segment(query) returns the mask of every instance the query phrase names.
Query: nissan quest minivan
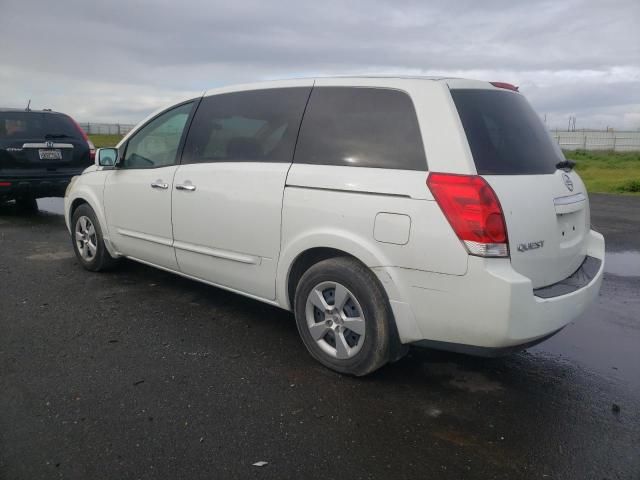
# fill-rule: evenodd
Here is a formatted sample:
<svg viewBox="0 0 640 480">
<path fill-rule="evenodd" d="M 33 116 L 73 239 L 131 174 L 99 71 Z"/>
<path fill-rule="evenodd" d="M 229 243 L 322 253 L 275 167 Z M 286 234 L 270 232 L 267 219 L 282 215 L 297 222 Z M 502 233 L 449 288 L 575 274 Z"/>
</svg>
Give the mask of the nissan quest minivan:
<svg viewBox="0 0 640 480">
<path fill-rule="evenodd" d="M 385 78 L 360 77 L 289 80 L 214 89 L 148 117 L 115 147 L 97 150 L 95 164 L 71 182 L 65 195 L 65 218 L 79 262 L 91 272 L 109 268 L 122 256 L 293 311 L 301 338 L 311 355 L 327 367 L 346 374 L 363 375 L 401 357 L 412 344 L 479 355 L 496 355 L 520 349 L 548 338 L 580 315 L 599 292 L 604 266 L 604 238 L 590 228 L 589 203 L 585 187 L 524 97 L 512 85 L 450 78 Z"/>
</svg>

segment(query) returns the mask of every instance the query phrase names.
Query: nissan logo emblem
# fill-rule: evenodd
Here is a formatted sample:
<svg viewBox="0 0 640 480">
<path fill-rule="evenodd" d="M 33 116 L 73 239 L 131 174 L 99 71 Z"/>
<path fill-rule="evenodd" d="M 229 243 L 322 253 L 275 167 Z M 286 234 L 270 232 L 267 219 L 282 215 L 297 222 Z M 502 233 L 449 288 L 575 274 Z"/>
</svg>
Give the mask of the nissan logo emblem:
<svg viewBox="0 0 640 480">
<path fill-rule="evenodd" d="M 569 191 L 573 191 L 574 187 L 573 183 L 571 179 L 568 174 L 563 174 L 562 176 L 565 185 Z"/>
</svg>

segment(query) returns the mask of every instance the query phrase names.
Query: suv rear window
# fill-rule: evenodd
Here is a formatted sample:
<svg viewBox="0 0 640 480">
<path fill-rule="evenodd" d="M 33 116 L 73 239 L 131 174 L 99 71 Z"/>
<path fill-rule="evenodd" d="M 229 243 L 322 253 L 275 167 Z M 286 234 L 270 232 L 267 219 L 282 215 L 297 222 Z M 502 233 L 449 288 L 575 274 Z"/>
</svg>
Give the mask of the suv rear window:
<svg viewBox="0 0 640 480">
<path fill-rule="evenodd" d="M 426 170 L 427 166 L 421 136 L 413 103 L 407 93 L 397 90 L 378 88 L 350 87 L 314 87 L 303 120 L 296 150 L 294 162 L 298 163 L 415 170 Z"/>
<path fill-rule="evenodd" d="M 70 118 L 63 114 L 32 112 L 0 112 L 0 139 L 42 139 L 48 136 L 51 138 L 72 138 L 81 139 L 80 133 Z"/>
<path fill-rule="evenodd" d="M 554 142 L 538 116 L 523 96 L 516 93 L 477 89 L 452 89 L 451 93 L 462 122 L 478 173 L 482 175 L 503 175 L 548 174 L 556 171 L 555 165 L 564 159 L 561 151 Z"/>
</svg>

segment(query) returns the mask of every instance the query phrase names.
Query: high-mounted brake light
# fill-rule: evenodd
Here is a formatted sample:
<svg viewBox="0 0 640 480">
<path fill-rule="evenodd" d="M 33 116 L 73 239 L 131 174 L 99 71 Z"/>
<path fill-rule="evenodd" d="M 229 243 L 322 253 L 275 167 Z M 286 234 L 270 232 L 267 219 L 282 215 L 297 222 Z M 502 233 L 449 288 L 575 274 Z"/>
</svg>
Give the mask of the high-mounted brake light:
<svg viewBox="0 0 640 480">
<path fill-rule="evenodd" d="M 451 226 L 470 254 L 485 257 L 507 257 L 509 253 L 506 226 L 502 209 L 496 194 L 487 182 L 481 176 L 437 173 L 430 173 L 427 179 L 427 185 Z"/>
<path fill-rule="evenodd" d="M 68 116 L 69 119 L 71 120 L 75 127 L 87 143 L 89 147 L 90 151 L 90 157 L 91 161 L 95 161 L 95 147 L 93 143 L 91 141 L 86 133 L 80 126 L 72 117 Z"/>
<path fill-rule="evenodd" d="M 518 92 L 519 91 L 519 87 L 509 83 L 503 82 L 490 82 L 490 84 L 497 88 L 501 88 Z"/>
</svg>

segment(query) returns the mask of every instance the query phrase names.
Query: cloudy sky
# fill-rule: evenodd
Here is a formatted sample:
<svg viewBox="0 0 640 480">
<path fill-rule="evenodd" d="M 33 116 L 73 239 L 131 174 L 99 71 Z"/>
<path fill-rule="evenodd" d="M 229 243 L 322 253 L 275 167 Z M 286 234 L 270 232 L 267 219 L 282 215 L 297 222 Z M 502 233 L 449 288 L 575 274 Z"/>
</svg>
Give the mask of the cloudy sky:
<svg viewBox="0 0 640 480">
<path fill-rule="evenodd" d="M 0 106 L 24 106 L 30 97 L 34 108 L 52 108 L 69 113 L 80 121 L 136 122 L 157 108 L 215 86 L 266 79 L 337 74 L 365 73 L 447 75 L 516 83 L 542 116 L 546 114 L 549 127 L 566 127 L 570 115 L 577 116 L 576 128 L 640 128 L 640 0 L 583 1 L 579 0 L 529 1 L 507 0 L 460 1 L 398 0 L 313 1 L 299 0 L 170 0 L 0 0 Z"/>
</svg>

